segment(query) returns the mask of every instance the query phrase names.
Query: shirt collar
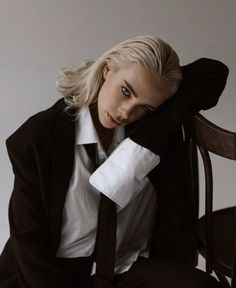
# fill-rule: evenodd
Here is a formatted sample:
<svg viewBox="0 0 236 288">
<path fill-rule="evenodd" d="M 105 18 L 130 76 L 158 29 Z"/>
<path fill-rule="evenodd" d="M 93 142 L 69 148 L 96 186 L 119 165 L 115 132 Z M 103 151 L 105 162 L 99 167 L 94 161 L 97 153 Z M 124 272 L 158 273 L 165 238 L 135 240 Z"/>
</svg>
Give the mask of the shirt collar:
<svg viewBox="0 0 236 288">
<path fill-rule="evenodd" d="M 80 110 L 78 120 L 77 118 L 76 126 L 75 145 L 82 145 L 87 144 L 96 143 L 100 144 L 99 138 L 96 130 L 91 116 L 90 109 L 87 107 L 82 107 Z M 112 141 L 113 145 L 111 146 L 116 146 L 112 148 L 114 149 L 124 138 L 124 127 L 119 126 L 115 128 L 114 136 Z"/>
</svg>

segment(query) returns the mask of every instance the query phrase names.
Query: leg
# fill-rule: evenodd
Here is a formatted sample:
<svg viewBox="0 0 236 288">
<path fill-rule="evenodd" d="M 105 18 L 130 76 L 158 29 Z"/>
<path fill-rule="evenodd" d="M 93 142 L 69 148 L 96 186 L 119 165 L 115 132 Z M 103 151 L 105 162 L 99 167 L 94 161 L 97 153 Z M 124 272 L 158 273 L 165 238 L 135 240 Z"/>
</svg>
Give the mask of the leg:
<svg viewBox="0 0 236 288">
<path fill-rule="evenodd" d="M 171 262 L 166 260 L 156 259 L 148 259 L 141 257 L 139 257 L 135 264 L 131 268 L 130 270 L 119 275 L 115 275 L 115 288 L 158 288 L 222 288 L 221 284 L 214 278 L 208 275 L 204 272 L 200 270 L 184 264 L 177 262 Z"/>
</svg>

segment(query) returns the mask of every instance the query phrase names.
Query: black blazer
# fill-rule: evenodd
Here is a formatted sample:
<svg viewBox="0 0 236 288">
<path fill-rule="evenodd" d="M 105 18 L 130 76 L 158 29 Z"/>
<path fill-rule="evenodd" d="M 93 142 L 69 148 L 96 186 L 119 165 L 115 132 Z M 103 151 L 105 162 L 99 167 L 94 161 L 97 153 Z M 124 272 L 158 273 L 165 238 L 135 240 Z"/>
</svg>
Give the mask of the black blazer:
<svg viewBox="0 0 236 288">
<path fill-rule="evenodd" d="M 74 152 L 75 123 L 73 118 L 64 112 L 65 106 L 63 98 L 48 109 L 37 114 L 28 119 L 20 128 L 7 139 L 6 143 L 15 176 L 13 192 L 10 199 L 9 210 L 10 236 L 0 257 L 0 288 L 27 287 L 39 288 L 56 287 L 69 288 L 66 275 L 56 256 L 60 238 L 64 202 L 72 173 L 73 168 Z M 148 175 L 157 193 L 159 206 L 157 210 L 155 224 L 154 223 L 150 257 L 157 257 L 189 262 L 193 259 L 196 251 L 196 242 L 194 228 L 197 214 L 188 175 L 187 156 L 180 126 L 174 135 L 171 149 L 168 154 L 162 158 L 160 164 Z M 225 65 L 218 61 L 203 58 L 182 68 L 184 78 L 183 85 L 191 85 L 193 92 L 191 96 L 200 109 L 207 109 L 216 105 L 217 101 L 225 86 L 228 73 L 228 69 Z M 88 272 L 92 263 L 88 261 Z"/>
</svg>

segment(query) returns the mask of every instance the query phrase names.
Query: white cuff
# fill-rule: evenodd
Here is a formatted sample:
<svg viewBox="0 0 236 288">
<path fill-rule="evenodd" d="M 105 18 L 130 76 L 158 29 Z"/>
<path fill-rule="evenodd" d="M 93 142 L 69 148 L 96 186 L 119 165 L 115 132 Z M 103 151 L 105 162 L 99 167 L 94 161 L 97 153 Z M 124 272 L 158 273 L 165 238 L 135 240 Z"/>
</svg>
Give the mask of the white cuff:
<svg viewBox="0 0 236 288">
<path fill-rule="evenodd" d="M 160 161 L 160 157 L 151 151 L 137 144 L 129 138 L 126 138 L 112 153 L 107 159 L 90 177 L 89 181 L 91 185 L 111 199 L 123 208 L 125 206 L 134 198 L 147 182 L 148 180 L 146 176 L 154 167 L 158 165 Z"/>
</svg>

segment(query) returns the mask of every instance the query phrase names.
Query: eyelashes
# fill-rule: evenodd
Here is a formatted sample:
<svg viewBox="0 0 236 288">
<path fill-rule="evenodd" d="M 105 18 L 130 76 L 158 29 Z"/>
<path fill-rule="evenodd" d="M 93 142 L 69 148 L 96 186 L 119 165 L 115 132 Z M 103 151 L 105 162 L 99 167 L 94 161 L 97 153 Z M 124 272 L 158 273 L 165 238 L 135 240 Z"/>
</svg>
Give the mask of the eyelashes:
<svg viewBox="0 0 236 288">
<path fill-rule="evenodd" d="M 123 94 L 124 95 L 128 97 L 132 95 L 131 94 L 130 92 L 126 87 L 122 86 L 121 89 L 121 90 Z"/>
<path fill-rule="evenodd" d="M 130 97 L 131 95 L 131 91 L 130 93 L 129 89 L 124 86 L 122 86 L 121 89 L 122 94 L 127 97 Z M 141 106 L 141 108 L 145 113 L 152 112 L 155 110 L 151 108 L 146 106 Z"/>
</svg>

